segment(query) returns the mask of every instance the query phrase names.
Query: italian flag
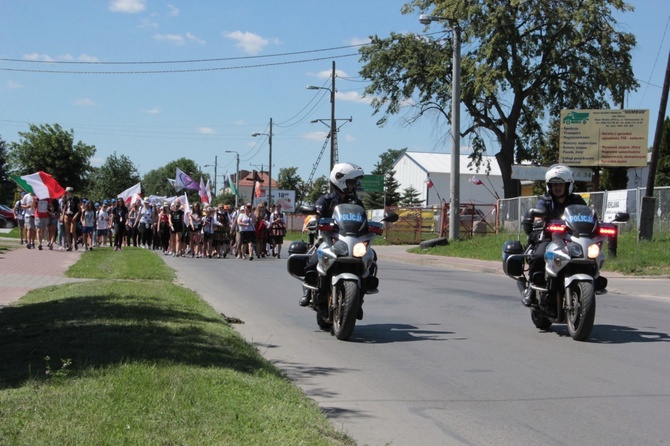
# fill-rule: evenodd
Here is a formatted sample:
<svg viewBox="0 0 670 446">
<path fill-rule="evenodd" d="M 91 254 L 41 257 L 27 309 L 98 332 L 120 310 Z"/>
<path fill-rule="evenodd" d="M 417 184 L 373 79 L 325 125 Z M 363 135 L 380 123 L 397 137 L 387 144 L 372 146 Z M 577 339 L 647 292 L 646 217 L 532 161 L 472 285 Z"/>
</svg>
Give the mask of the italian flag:
<svg viewBox="0 0 670 446">
<path fill-rule="evenodd" d="M 51 175 L 42 171 L 33 174 L 21 176 L 10 176 L 19 186 L 27 192 L 35 195 L 39 199 L 55 199 L 60 197 L 65 194 L 65 191 Z"/>
</svg>

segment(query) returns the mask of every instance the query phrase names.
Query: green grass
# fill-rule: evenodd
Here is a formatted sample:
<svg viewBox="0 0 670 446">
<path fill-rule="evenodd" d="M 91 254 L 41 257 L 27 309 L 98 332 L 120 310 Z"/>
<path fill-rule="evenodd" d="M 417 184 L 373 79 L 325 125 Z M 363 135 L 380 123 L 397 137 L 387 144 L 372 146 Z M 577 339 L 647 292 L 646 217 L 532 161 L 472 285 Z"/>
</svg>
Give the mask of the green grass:
<svg viewBox="0 0 670 446">
<path fill-rule="evenodd" d="M 0 315 L 0 444 L 25 445 L 43 444 L 176 445 L 222 444 L 241 445 L 283 445 L 287 444 L 344 445 L 354 444 L 353 440 L 336 431 L 317 406 L 237 334 L 225 320 L 193 292 L 171 283 L 174 273 L 152 252 L 139 249 L 126 249 L 116 252 L 101 249 L 86 252 L 68 275 L 96 280 L 34 290 L 14 305 L 1 309 Z M 100 279 L 98 268 L 121 280 Z M 129 267 L 112 272 L 125 261 L 130 265 L 145 265 L 145 268 Z"/>
<path fill-rule="evenodd" d="M 619 235 L 616 259 L 612 258 L 606 251 L 605 271 L 615 271 L 630 275 L 670 275 L 670 234 L 659 234 L 651 241 L 638 242 L 636 232 L 626 232 Z M 414 248 L 409 251 L 416 253 L 475 259 L 500 261 L 502 245 L 507 240 L 518 239 L 517 233 L 507 234 L 503 233 L 463 238 L 448 245 L 428 249 Z M 526 240 L 525 235 L 521 239 L 523 244 Z"/>
<path fill-rule="evenodd" d="M 69 277 L 75 277 L 97 279 L 159 280 L 168 281 L 172 280 L 176 277 L 174 271 L 168 268 L 158 255 L 147 255 L 152 253 L 140 248 L 125 248 L 120 252 L 116 252 L 110 247 L 103 248 L 95 248 L 91 251 L 86 252 L 86 260 L 73 265 L 65 274 Z"/>
</svg>

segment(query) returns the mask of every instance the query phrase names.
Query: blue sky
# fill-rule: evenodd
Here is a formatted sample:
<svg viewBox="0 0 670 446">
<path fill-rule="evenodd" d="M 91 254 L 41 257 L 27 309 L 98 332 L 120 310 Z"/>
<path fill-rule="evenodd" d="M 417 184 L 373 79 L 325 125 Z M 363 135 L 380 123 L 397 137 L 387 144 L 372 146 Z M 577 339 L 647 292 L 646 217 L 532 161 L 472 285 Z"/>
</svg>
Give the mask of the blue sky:
<svg viewBox="0 0 670 446">
<path fill-rule="evenodd" d="M 424 32 L 418 17 L 399 13 L 405 0 L 342 0 L 335 2 L 288 0 L 207 1 L 203 0 L 48 0 L 0 0 L 0 136 L 7 142 L 18 141 L 18 132 L 27 130 L 29 124 L 57 124 L 74 131 L 76 140 L 97 147 L 94 165 L 99 165 L 112 153 L 127 155 L 143 174 L 181 157 L 189 157 L 201 166 L 212 165 L 218 156 L 218 174 L 235 171 L 235 155 L 224 151 L 238 151 L 241 169 L 268 168 L 269 154 L 267 137 L 251 137 L 254 132 L 268 133 L 269 119 L 273 118 L 273 177 L 284 167 L 298 167 L 298 174 L 307 181 L 324 145 L 328 126 L 310 121 L 330 119 L 329 91 L 305 89 L 307 85 L 329 86 L 333 59 L 336 63 L 336 116 L 339 120 L 339 160 L 358 163 L 368 172 L 388 148 L 449 153 L 448 127 L 429 118 L 407 128 L 400 118 L 392 118 L 383 129 L 378 127 L 369 103 L 361 97 L 365 84 L 358 74 L 360 66 L 356 45 L 366 42 L 369 35 L 389 36 L 390 32 Z M 642 87 L 626 97 L 626 108 L 650 109 L 650 146 L 653 138 L 670 41 L 668 0 L 632 0 L 637 11 L 618 16 L 620 29 L 634 33 L 639 41 L 633 55 L 635 75 Z M 37 64 L 27 60 L 83 62 L 138 62 L 133 64 Z M 327 147 L 314 176 L 327 175 L 330 155 Z M 164 61 L 203 61 L 209 62 L 154 63 Z M 70 73 L 44 73 L 36 70 L 66 71 Z M 82 72 L 105 72 L 114 74 L 87 74 Z M 213 167 L 203 167 L 212 176 Z"/>
</svg>

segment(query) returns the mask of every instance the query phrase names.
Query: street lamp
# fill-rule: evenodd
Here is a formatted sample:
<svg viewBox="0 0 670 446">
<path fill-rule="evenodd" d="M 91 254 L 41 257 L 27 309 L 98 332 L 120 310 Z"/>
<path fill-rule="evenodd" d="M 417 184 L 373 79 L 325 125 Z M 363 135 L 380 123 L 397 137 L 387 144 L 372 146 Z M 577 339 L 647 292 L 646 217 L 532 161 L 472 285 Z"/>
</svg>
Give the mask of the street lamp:
<svg viewBox="0 0 670 446">
<path fill-rule="evenodd" d="M 218 196 L 217 183 L 217 167 L 218 165 L 217 156 L 215 156 L 215 161 L 214 165 L 205 165 L 202 167 L 214 167 L 214 182 L 213 180 L 214 185 L 215 197 Z"/>
<path fill-rule="evenodd" d="M 239 209 L 238 199 L 239 195 L 239 153 L 236 151 L 225 151 L 225 153 L 235 153 L 236 155 L 236 177 L 235 181 L 236 183 L 235 187 L 236 191 L 235 198 L 235 206 L 236 210 Z"/>
<path fill-rule="evenodd" d="M 269 160 L 268 175 L 269 179 L 268 190 L 268 203 L 270 207 L 272 204 L 272 133 L 273 121 L 270 117 L 270 122 L 269 133 L 262 133 L 258 132 L 252 133 L 252 137 L 257 137 L 263 135 L 268 136 L 269 146 Z"/>
<path fill-rule="evenodd" d="M 453 32 L 452 93 L 452 138 L 451 161 L 450 188 L 449 231 L 449 240 L 455 240 L 459 238 L 459 231 L 460 221 L 459 217 L 460 197 L 460 111 L 461 67 L 461 29 L 457 21 L 452 19 L 421 14 L 419 20 L 421 24 L 427 25 L 434 21 L 449 21 Z"/>
<path fill-rule="evenodd" d="M 330 137 L 331 139 L 330 167 L 329 171 L 333 170 L 334 166 L 337 162 L 337 156 L 335 146 L 335 135 L 336 131 L 335 122 L 335 81 L 336 69 L 335 60 L 332 63 L 332 84 L 331 88 L 308 85 L 306 88 L 310 90 L 327 90 L 330 92 L 331 112 Z"/>
</svg>

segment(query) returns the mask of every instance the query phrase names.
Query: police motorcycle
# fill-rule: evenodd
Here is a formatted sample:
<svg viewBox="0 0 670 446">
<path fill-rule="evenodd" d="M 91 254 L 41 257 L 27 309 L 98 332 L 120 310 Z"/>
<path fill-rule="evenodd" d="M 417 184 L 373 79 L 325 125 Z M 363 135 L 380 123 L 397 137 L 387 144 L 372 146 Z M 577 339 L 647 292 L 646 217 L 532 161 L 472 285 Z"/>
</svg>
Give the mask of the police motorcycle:
<svg viewBox="0 0 670 446">
<path fill-rule="evenodd" d="M 629 220 L 629 213 L 617 213 L 612 223 L 599 222 L 596 212 L 592 208 L 582 205 L 571 205 L 566 207 L 562 219 L 548 222 L 534 220 L 545 215 L 545 210 L 532 209 L 527 212 L 522 222 L 523 231 L 529 236 L 529 242 L 524 249 L 519 241 L 511 240 L 503 243 L 503 269 L 505 274 L 515 279 L 522 295 L 527 285 L 534 289 L 536 298 L 530 308 L 532 322 L 539 330 L 546 330 L 554 323 L 566 323 L 570 335 L 574 340 L 583 341 L 589 338 L 594 323 L 596 308 L 596 294 L 606 294 L 607 279 L 599 275 L 604 263 L 603 247 L 608 238 L 617 236 L 617 228 L 614 222 L 625 222 Z M 526 277 L 528 261 L 536 246 L 530 240 L 539 240 L 543 234 L 552 236 L 544 254 L 545 268 L 543 277 L 530 278 Z"/>
<path fill-rule="evenodd" d="M 372 247 L 373 241 L 383 233 L 383 222 L 394 222 L 398 220 L 398 215 L 390 212 L 385 214 L 381 222 L 368 221 L 364 208 L 356 204 L 340 204 L 335 207 L 331 218 L 320 218 L 317 225 L 318 238 L 315 244 L 310 247 L 304 242 L 294 242 L 289 248 L 289 257 L 287 263 L 287 269 L 290 275 L 302 281 L 304 286 L 310 289 L 311 301 L 309 305 L 316 313 L 317 324 L 322 330 L 329 331 L 340 340 L 347 340 L 353 332 L 365 295 L 378 293 L 377 256 Z M 318 262 L 315 271 L 308 272 L 317 276 L 305 279 L 305 266 L 315 251 Z M 312 206 L 302 206 L 301 213 L 316 215 L 316 208 Z"/>
</svg>

